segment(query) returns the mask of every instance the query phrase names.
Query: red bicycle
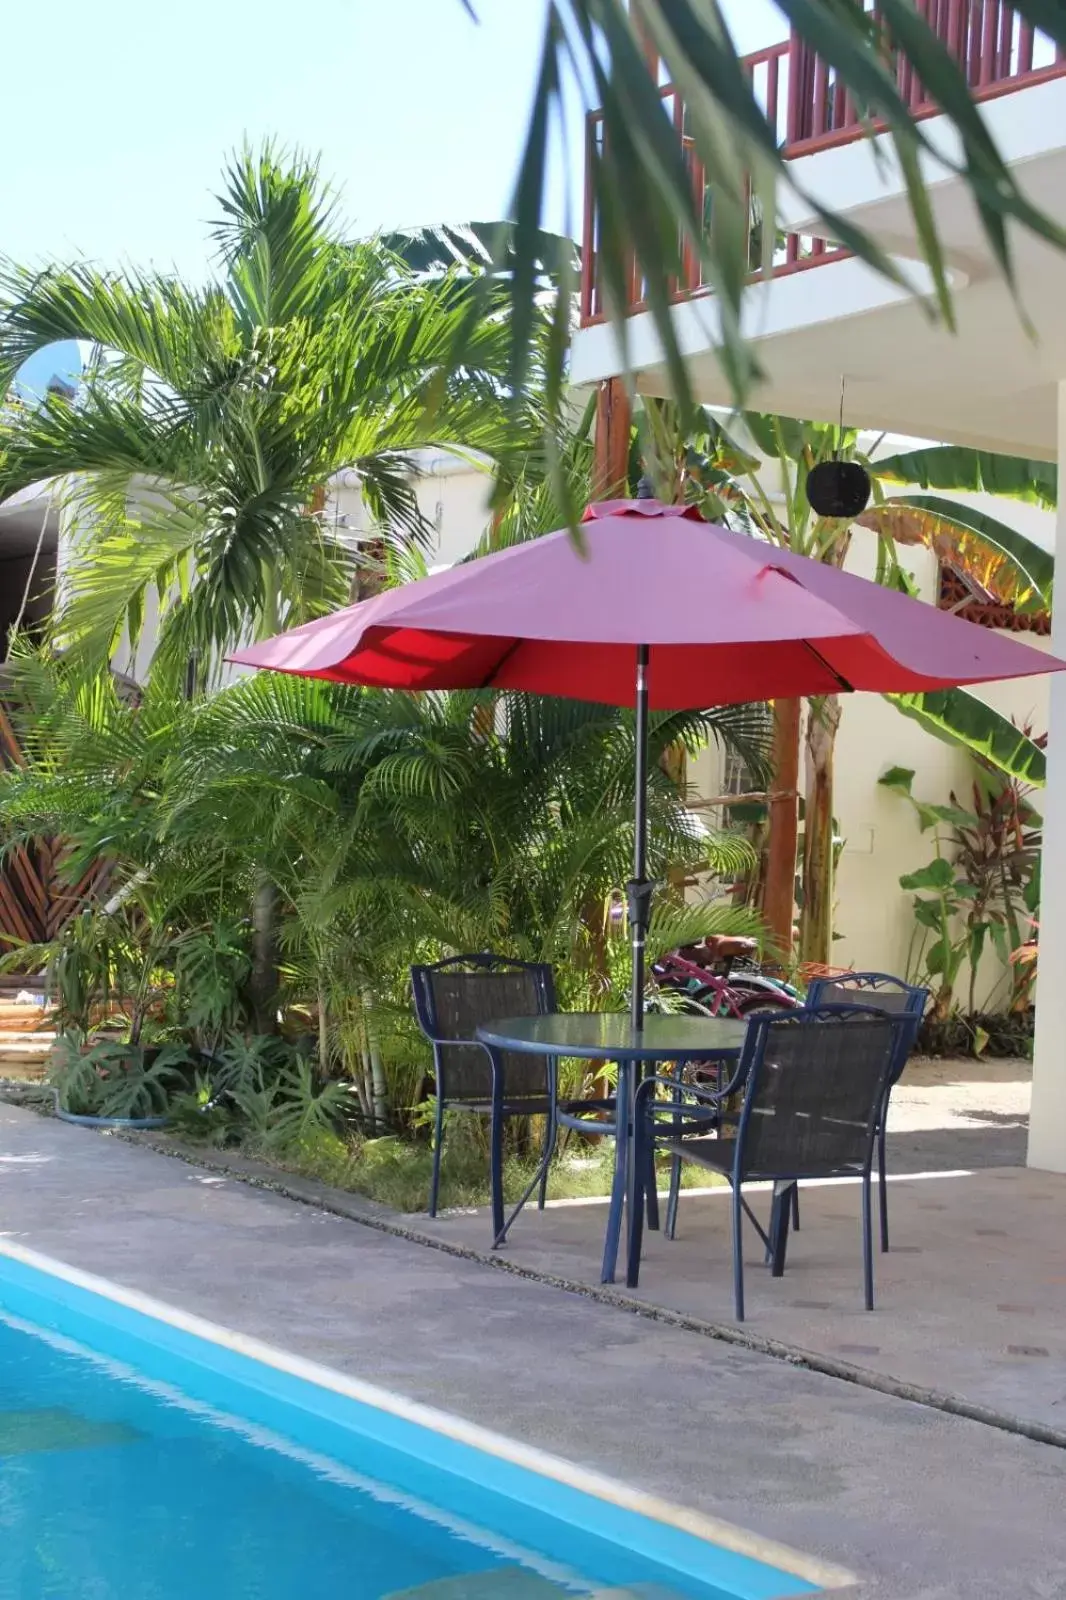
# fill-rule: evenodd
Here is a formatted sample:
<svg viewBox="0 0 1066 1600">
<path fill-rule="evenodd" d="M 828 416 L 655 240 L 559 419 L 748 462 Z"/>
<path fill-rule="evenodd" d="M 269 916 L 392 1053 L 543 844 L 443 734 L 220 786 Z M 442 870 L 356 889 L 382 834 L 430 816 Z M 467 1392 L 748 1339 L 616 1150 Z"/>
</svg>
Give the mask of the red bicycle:
<svg viewBox="0 0 1066 1600">
<path fill-rule="evenodd" d="M 756 1010 L 778 1008 L 784 1011 L 800 1008 L 803 1002 L 797 991 L 784 981 L 762 973 L 757 966 L 757 944 L 754 939 L 711 934 L 698 944 L 686 946 L 666 955 L 653 965 L 653 974 L 659 987 L 685 996 L 684 1009 L 703 1015 L 741 1018 Z"/>
</svg>

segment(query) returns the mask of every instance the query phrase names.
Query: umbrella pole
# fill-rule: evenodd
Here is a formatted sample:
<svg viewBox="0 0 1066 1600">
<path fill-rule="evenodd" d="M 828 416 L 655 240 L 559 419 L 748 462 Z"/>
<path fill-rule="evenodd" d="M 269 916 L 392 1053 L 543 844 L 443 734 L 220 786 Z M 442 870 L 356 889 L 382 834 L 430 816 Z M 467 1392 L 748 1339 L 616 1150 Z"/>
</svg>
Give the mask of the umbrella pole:
<svg viewBox="0 0 1066 1600">
<path fill-rule="evenodd" d="M 654 885 L 647 880 L 648 709 L 648 679 L 649 647 L 641 644 L 637 649 L 636 667 L 635 832 L 633 877 L 626 886 L 628 915 L 631 938 L 631 1024 L 635 1031 L 642 1031 L 644 1018 L 643 1003 L 645 979 L 645 944 Z"/>
</svg>

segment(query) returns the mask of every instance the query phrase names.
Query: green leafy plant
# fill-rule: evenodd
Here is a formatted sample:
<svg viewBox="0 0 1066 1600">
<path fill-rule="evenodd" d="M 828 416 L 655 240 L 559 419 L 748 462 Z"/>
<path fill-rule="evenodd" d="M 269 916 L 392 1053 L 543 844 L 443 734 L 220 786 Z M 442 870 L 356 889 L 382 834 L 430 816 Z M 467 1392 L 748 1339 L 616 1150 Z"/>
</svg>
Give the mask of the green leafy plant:
<svg viewBox="0 0 1066 1600">
<path fill-rule="evenodd" d="M 336 1081 L 323 1082 L 317 1078 L 310 1063 L 302 1058 L 282 1073 L 278 1080 L 265 1137 L 267 1144 L 282 1148 L 296 1147 L 311 1138 L 335 1131 L 352 1109 L 353 1099 L 352 1085 Z"/>
<path fill-rule="evenodd" d="M 134 1119 L 165 1115 L 170 1097 L 176 1089 L 188 1083 L 189 1056 L 183 1046 L 176 1044 L 133 1052 L 126 1046 L 108 1041 L 99 1041 L 90 1052 L 90 1058 L 104 1085 L 101 1114 L 108 1117 Z"/>
<path fill-rule="evenodd" d="M 1039 820 L 1020 783 L 990 775 L 974 781 L 971 808 L 962 807 L 953 792 L 945 805 L 916 800 L 912 794 L 913 770 L 896 767 L 884 774 L 879 783 L 906 798 L 914 808 L 922 833 L 933 831 L 934 856 L 925 866 L 900 878 L 901 887 L 914 893 L 915 940 L 912 944 L 912 970 L 929 982 L 934 992 L 934 1021 L 944 1021 L 956 1002 L 956 988 L 964 967 L 968 966 L 967 1016 L 977 1013 L 976 988 L 982 955 L 990 943 L 1009 972 L 1013 956 L 1027 944 L 1038 893 L 1040 846 Z"/>
<path fill-rule="evenodd" d="M 1030 802 L 1028 787 L 1016 780 L 1004 780 L 997 775 L 974 783 L 971 820 L 956 827 L 957 863 L 976 891 L 968 909 L 968 931 L 971 942 L 970 1011 L 975 1009 L 974 967 L 988 939 L 1007 969 L 1010 991 L 1009 1009 L 1022 1011 L 1029 999 L 1035 972 L 1033 962 L 1025 960 L 1025 952 L 1031 950 L 1039 906 L 1042 821 Z"/>
<path fill-rule="evenodd" d="M 234 1032 L 246 1011 L 245 991 L 252 968 L 249 930 L 246 922 L 234 919 L 220 919 L 213 923 L 181 933 L 175 939 L 172 958 L 175 967 L 174 1012 L 181 1025 L 193 1031 L 201 1048 L 212 1049 L 224 1034 Z"/>
<path fill-rule="evenodd" d="M 93 1006 L 101 1006 L 105 1012 L 109 1004 L 112 965 L 106 945 L 102 939 L 99 921 L 87 907 L 69 921 L 54 945 L 49 976 L 55 1000 L 53 1015 L 57 1031 L 74 1030 L 89 1031 Z"/>
<path fill-rule="evenodd" d="M 171 1133 L 181 1140 L 218 1147 L 225 1146 L 240 1135 L 240 1119 L 235 1109 L 216 1097 L 210 1080 L 204 1073 L 196 1073 L 192 1090 L 174 1095 L 168 1106 L 168 1119 Z"/>
<path fill-rule="evenodd" d="M 47 1080 L 57 1093 L 59 1105 L 66 1111 L 79 1115 L 99 1115 L 103 1096 L 102 1080 L 94 1064 L 89 1058 L 89 1048 L 79 1036 L 73 1033 L 65 1033 L 58 1037 L 53 1047 L 48 1065 Z"/>
<path fill-rule="evenodd" d="M 216 1094 L 232 1096 L 236 1101 L 276 1083 L 280 1074 L 294 1063 L 293 1048 L 276 1035 L 242 1035 L 234 1032 L 227 1039 L 223 1047 L 213 1055 L 210 1076 Z"/>
</svg>

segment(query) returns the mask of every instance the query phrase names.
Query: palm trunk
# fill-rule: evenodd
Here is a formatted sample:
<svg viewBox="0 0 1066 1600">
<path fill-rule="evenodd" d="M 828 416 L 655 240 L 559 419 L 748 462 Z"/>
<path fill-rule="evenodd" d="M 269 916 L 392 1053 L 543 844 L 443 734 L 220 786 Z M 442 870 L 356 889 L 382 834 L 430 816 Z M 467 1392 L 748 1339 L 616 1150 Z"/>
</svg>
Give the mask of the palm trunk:
<svg viewBox="0 0 1066 1600">
<path fill-rule="evenodd" d="M 273 1033 L 277 1031 L 277 1002 L 278 980 L 277 957 L 277 927 L 280 896 L 277 886 L 264 876 L 257 887 L 252 904 L 252 970 L 250 987 L 256 1028 L 261 1033 Z"/>
<path fill-rule="evenodd" d="M 806 739 L 806 781 L 803 865 L 803 903 L 800 926 L 800 954 L 803 962 L 829 966 L 832 941 L 834 860 L 833 843 L 833 775 L 835 740 L 841 717 L 839 696 L 824 696 L 809 708 Z"/>
<path fill-rule="evenodd" d="M 366 1054 L 370 1072 L 370 1081 L 373 1131 L 376 1136 L 386 1129 L 388 1118 L 388 1085 L 379 1043 L 374 1026 L 370 994 L 364 991 L 363 998 L 363 1014 L 367 1043 Z"/>
<path fill-rule="evenodd" d="M 773 707 L 772 773 L 768 831 L 767 858 L 762 907 L 775 952 L 786 962 L 791 956 L 798 832 L 798 782 L 801 715 L 802 703 L 798 700 L 776 700 Z"/>
<path fill-rule="evenodd" d="M 324 1078 L 327 1074 L 329 1063 L 329 1020 L 327 996 L 325 985 L 320 981 L 318 988 L 318 1039 L 319 1069 Z"/>
</svg>

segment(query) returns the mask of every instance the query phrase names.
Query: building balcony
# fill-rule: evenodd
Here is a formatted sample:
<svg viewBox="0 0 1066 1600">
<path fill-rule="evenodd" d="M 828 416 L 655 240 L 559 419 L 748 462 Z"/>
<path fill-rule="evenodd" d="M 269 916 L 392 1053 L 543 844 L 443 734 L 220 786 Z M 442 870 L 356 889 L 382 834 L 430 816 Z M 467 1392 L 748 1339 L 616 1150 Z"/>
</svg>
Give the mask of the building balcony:
<svg viewBox="0 0 1066 1600">
<path fill-rule="evenodd" d="M 783 156 L 790 161 L 813 157 L 876 136 L 880 125 L 863 121 L 850 95 L 833 77 L 828 65 L 795 36 L 744 58 L 756 97 L 779 136 Z M 1023 20 L 1005 0 L 916 0 L 917 7 L 962 67 L 975 99 L 984 101 L 1030 89 L 1066 75 L 1066 61 L 1051 40 Z M 800 218 L 797 228 L 777 232 L 770 269 L 764 268 L 760 218 L 752 211 L 750 256 L 753 278 L 788 276 L 846 259 L 848 252 L 808 228 Z M 590 182 L 586 181 L 581 298 L 581 327 L 591 327 L 605 319 L 606 307 L 598 270 L 598 223 Z M 686 132 L 686 109 L 674 85 L 664 84 L 659 92 L 684 150 L 691 175 L 697 215 L 710 216 L 711 188 Z M 896 55 L 896 78 L 901 96 L 917 118 L 934 118 L 939 110 L 907 60 Z M 707 292 L 697 254 L 689 250 L 682 254 L 682 270 L 671 286 L 673 298 L 680 302 Z M 604 120 L 598 111 L 588 117 L 586 155 L 588 173 L 602 146 Z M 634 265 L 629 277 L 627 311 L 637 314 L 645 309 L 644 286 Z"/>
</svg>

